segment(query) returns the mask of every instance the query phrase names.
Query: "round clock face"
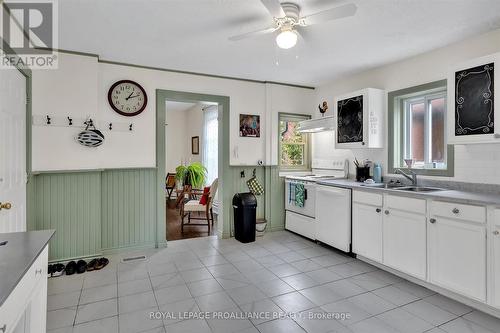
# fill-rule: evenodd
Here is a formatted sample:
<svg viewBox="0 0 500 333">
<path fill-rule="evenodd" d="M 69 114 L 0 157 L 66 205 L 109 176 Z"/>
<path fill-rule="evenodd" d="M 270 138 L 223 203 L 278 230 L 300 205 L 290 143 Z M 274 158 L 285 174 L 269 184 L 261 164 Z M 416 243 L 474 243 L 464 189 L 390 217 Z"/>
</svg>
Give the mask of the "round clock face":
<svg viewBox="0 0 500 333">
<path fill-rule="evenodd" d="M 108 100 L 112 108 L 118 113 L 125 116 L 134 116 L 142 112 L 145 108 L 147 104 L 147 96 L 144 89 L 136 82 L 128 80 L 122 80 L 113 84 L 109 90 L 108 95 Z"/>
</svg>

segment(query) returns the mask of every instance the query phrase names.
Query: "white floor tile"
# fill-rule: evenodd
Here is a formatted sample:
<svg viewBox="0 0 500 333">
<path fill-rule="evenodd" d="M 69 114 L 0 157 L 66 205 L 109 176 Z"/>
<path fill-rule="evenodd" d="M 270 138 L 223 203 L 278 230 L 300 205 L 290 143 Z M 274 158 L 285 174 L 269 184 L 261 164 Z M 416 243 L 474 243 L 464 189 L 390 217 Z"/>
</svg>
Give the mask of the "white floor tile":
<svg viewBox="0 0 500 333">
<path fill-rule="evenodd" d="M 301 290 L 307 288 L 308 288 L 319 285 L 320 283 L 315 280 L 311 277 L 305 273 L 302 273 L 298 274 L 282 278 L 282 280 L 292 287 L 296 290 Z"/>
<path fill-rule="evenodd" d="M 275 303 L 282 309 L 286 312 L 295 312 L 297 313 L 309 309 L 316 307 L 316 305 L 307 298 L 298 292 L 293 292 L 286 294 L 275 297 L 271 300 Z"/>
<path fill-rule="evenodd" d="M 451 299 L 439 294 L 434 295 L 430 296 L 423 299 L 425 301 L 441 308 L 458 316 L 462 316 L 474 310 L 466 305 L 455 301 Z"/>
<path fill-rule="evenodd" d="M 337 301 L 344 298 L 344 297 L 336 293 L 332 289 L 325 285 L 321 285 L 315 287 L 304 289 L 299 292 L 310 300 L 315 304 L 319 306 Z"/>
<path fill-rule="evenodd" d="M 74 291 L 76 292 L 63 293 L 61 294 L 49 295 L 47 299 L 47 309 L 48 311 L 77 306 L 80 298 L 81 291 Z"/>
<path fill-rule="evenodd" d="M 112 299 L 78 306 L 77 313 L 75 321 L 76 324 L 87 322 L 114 316 L 118 315 L 117 303 L 117 299 Z"/>
<path fill-rule="evenodd" d="M 204 280 L 188 283 L 187 285 L 190 292 L 194 297 L 213 293 L 218 292 L 223 290 L 223 289 L 216 279 L 212 278 L 210 279 Z"/>
<path fill-rule="evenodd" d="M 86 333 L 90 332 L 95 333 L 119 333 L 118 324 L 118 316 L 113 316 L 115 317 L 106 318 L 77 325 L 74 328 L 73 333 Z"/>
<path fill-rule="evenodd" d="M 400 308 L 397 308 L 378 315 L 377 317 L 382 320 L 390 326 L 401 332 L 408 333 L 419 333 L 427 331 L 435 327 L 433 325 L 414 315 Z"/>
<path fill-rule="evenodd" d="M 182 285 L 179 285 L 160 289 L 154 290 L 154 292 L 158 305 L 162 305 L 179 301 L 191 298 L 192 296 L 186 284 Z"/>
<path fill-rule="evenodd" d="M 372 293 L 369 292 L 348 298 L 349 301 L 355 304 L 367 312 L 373 315 L 376 315 L 381 313 L 392 309 L 396 307 L 395 305 L 386 301 L 380 297 Z"/>
<path fill-rule="evenodd" d="M 295 322 L 291 319 L 277 319 L 272 321 L 266 322 L 256 326 L 260 333 L 304 333 L 305 331 Z"/>
<path fill-rule="evenodd" d="M 51 330 L 64 327 L 69 327 L 74 325 L 77 309 L 76 307 L 67 308 L 47 312 L 47 320 L 46 327 L 47 325 L 47 330 Z"/>
<path fill-rule="evenodd" d="M 168 273 L 170 274 L 155 276 L 150 278 L 153 289 L 160 289 L 177 285 L 181 285 L 185 283 L 180 273 Z"/>
<path fill-rule="evenodd" d="M 186 320 L 179 322 L 166 326 L 166 330 L 170 333 L 212 333 L 211 329 L 205 320 L 199 319 L 193 319 L 189 320 Z"/>
<path fill-rule="evenodd" d="M 361 307 L 349 301 L 344 299 L 333 303 L 326 304 L 321 307 L 325 311 L 336 315 L 337 320 L 344 325 L 347 326 L 366 319 L 373 315 L 366 311 Z"/>
<path fill-rule="evenodd" d="M 194 314 L 200 311 L 198 306 L 194 298 L 190 298 L 184 300 L 172 303 L 167 304 L 160 306 L 160 310 L 166 314 L 163 320 L 165 325 L 170 325 L 177 322 L 185 320 L 189 320 L 191 318 L 186 318 L 190 314 Z"/>
<path fill-rule="evenodd" d="M 415 301 L 419 300 L 420 298 L 403 290 L 393 286 L 389 286 L 374 290 L 373 293 L 394 304 L 398 306 L 402 306 Z"/>
<path fill-rule="evenodd" d="M 445 332 L 452 333 L 493 333 L 499 331 L 493 331 L 488 329 L 468 320 L 461 318 L 457 318 L 438 327 Z"/>
<path fill-rule="evenodd" d="M 354 333 L 401 333 L 387 324 L 382 320 L 375 317 L 372 317 L 349 326 L 349 329 Z"/>
<path fill-rule="evenodd" d="M 118 300 L 118 310 L 120 314 L 137 311 L 143 309 L 153 307 L 157 305 L 155 297 L 152 291 L 148 292 L 121 297 Z"/>
<path fill-rule="evenodd" d="M 91 288 L 87 289 L 83 289 L 81 293 L 79 304 L 85 304 L 92 303 L 104 300 L 115 298 L 117 297 L 117 287 L 116 283 L 111 285 L 107 285 L 99 287 Z"/>
<path fill-rule="evenodd" d="M 181 271 L 180 274 L 183 279 L 186 283 L 209 279 L 213 278 L 212 274 L 204 267 L 200 268 L 197 268 L 197 269 Z"/>
<path fill-rule="evenodd" d="M 436 326 L 438 326 L 452 320 L 457 317 L 457 316 L 434 305 L 424 301 L 420 300 L 421 301 L 414 302 L 404 306 L 401 308 L 407 311 Z"/>
<path fill-rule="evenodd" d="M 118 296 L 120 297 L 148 291 L 151 291 L 152 289 L 151 283 L 149 278 L 145 278 L 147 279 L 135 280 L 129 281 L 121 283 L 118 284 Z"/>
<path fill-rule="evenodd" d="M 474 311 L 470 313 L 465 315 L 464 318 L 473 322 L 481 326 L 491 330 L 495 332 L 500 332 L 500 319 L 479 311 Z"/>
<path fill-rule="evenodd" d="M 294 289 L 289 285 L 280 279 L 273 279 L 273 280 L 258 282 L 254 282 L 254 285 L 258 287 L 267 297 L 272 297 L 280 295 L 294 291 Z"/>
<path fill-rule="evenodd" d="M 275 304 L 272 300 L 268 299 L 264 299 L 258 301 L 246 304 L 240 306 L 241 310 L 247 313 L 258 313 L 263 314 L 255 318 L 253 317 L 249 318 L 253 324 L 256 325 L 260 324 L 264 322 L 274 320 L 279 318 L 284 315 L 284 311 Z"/>
<path fill-rule="evenodd" d="M 235 274 L 239 273 L 238 269 L 232 264 L 228 263 L 224 264 L 218 265 L 216 265 L 208 267 L 208 269 L 210 272 L 214 277 L 218 277 Z"/>
<path fill-rule="evenodd" d="M 244 287 L 227 290 L 227 293 L 236 304 L 240 305 L 248 303 L 253 302 L 266 298 L 266 295 L 259 290 L 255 285 L 249 285 Z"/>
<path fill-rule="evenodd" d="M 242 318 L 242 311 L 236 307 L 232 308 L 224 309 L 221 312 L 228 315 L 228 317 L 220 318 L 212 318 L 207 320 L 208 325 L 209 325 L 213 332 L 227 333 L 238 332 L 254 326 L 248 319 Z M 231 315 L 239 317 L 236 318 L 232 317 Z"/>
<path fill-rule="evenodd" d="M 150 314 L 159 311 L 157 306 L 152 308 L 144 309 L 120 315 L 119 318 L 119 329 L 120 333 L 134 333 L 146 331 L 154 329 L 159 327 L 163 327 L 163 321 L 160 319 L 151 318 Z"/>
<path fill-rule="evenodd" d="M 232 299 L 228 296 L 226 292 L 219 292 L 211 294 L 200 296 L 195 298 L 197 303 L 199 307 L 202 311 L 219 311 L 224 309 L 237 307 Z"/>
</svg>

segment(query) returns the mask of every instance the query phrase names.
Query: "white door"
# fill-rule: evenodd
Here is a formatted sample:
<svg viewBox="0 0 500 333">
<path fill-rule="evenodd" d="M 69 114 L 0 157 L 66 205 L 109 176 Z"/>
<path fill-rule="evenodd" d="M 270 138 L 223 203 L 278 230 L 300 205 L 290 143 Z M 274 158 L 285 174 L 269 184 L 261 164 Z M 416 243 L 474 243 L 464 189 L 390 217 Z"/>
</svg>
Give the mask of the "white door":
<svg viewBox="0 0 500 333">
<path fill-rule="evenodd" d="M 486 299 L 486 226 L 440 217 L 431 216 L 429 227 L 429 276 L 430 282 L 464 295 L 484 302 Z"/>
<path fill-rule="evenodd" d="M 356 203 L 353 203 L 352 216 L 352 242 L 353 252 L 364 257 L 371 259 L 378 262 L 382 262 L 382 243 L 383 229 L 382 222 L 383 220 L 381 207 L 374 206 Z"/>
<path fill-rule="evenodd" d="M 316 239 L 324 243 L 346 252 L 350 252 L 351 238 L 351 191 L 347 189 L 318 185 L 316 191 Z"/>
<path fill-rule="evenodd" d="M 426 218 L 424 214 L 418 214 L 391 209 L 386 211 L 383 222 L 383 250 L 384 256 L 383 260 L 384 264 L 403 272 L 425 280 L 426 276 Z"/>
<path fill-rule="evenodd" d="M 0 74 L 0 195 L 0 203 L 12 205 L 10 209 L 0 209 L 0 232 L 13 232 L 26 230 L 26 80 L 25 76 L 16 69 L 2 69 Z"/>
</svg>

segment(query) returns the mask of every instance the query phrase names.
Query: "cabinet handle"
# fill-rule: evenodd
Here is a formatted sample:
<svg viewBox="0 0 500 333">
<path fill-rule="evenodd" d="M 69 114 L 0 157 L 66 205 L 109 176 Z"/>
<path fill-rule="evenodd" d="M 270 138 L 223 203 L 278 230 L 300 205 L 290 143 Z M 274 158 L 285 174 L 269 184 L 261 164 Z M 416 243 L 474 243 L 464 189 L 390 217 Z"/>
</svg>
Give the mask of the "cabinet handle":
<svg viewBox="0 0 500 333">
<path fill-rule="evenodd" d="M 431 224 L 432 222 L 433 224 L 436 223 L 436 219 L 435 218 L 432 218 L 429 220 Z"/>
<path fill-rule="evenodd" d="M 389 213 L 389 210 L 385 210 L 384 214 L 385 213 L 387 215 L 389 215 L 390 211 Z"/>
<path fill-rule="evenodd" d="M 455 214 L 457 214 L 461 211 L 457 208 L 453 208 L 452 212 Z"/>
<path fill-rule="evenodd" d="M 39 269 L 35 271 L 35 276 L 39 274 L 41 275 L 42 273 L 42 269 Z"/>
<path fill-rule="evenodd" d="M 500 231 L 496 230 L 492 232 L 494 235 L 499 235 L 500 233 Z"/>
<path fill-rule="evenodd" d="M 381 212 L 381 209 L 380 208 L 376 208 L 376 212 L 379 213 Z"/>
<path fill-rule="evenodd" d="M 1 328 L 0 326 L 0 331 L 2 331 L 4 333 L 6 332 L 6 329 L 7 327 L 5 323 Z"/>
</svg>

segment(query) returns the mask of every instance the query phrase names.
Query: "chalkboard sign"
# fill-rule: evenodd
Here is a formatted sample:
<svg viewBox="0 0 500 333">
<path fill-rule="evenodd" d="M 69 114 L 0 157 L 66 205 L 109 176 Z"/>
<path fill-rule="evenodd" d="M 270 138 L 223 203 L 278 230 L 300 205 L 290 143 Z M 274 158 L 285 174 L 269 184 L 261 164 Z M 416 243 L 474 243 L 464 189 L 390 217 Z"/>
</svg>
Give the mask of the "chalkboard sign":
<svg viewBox="0 0 500 333">
<path fill-rule="evenodd" d="M 337 136 L 337 143 L 344 143 L 363 142 L 363 95 L 337 101 L 337 117 L 338 121 Z"/>
<path fill-rule="evenodd" d="M 493 133 L 494 129 L 494 63 L 487 64 L 459 71 L 455 73 L 455 136 L 487 134 Z"/>
</svg>

